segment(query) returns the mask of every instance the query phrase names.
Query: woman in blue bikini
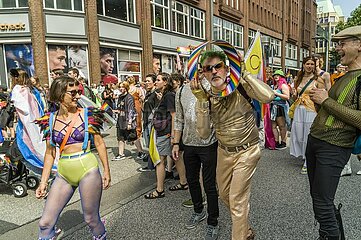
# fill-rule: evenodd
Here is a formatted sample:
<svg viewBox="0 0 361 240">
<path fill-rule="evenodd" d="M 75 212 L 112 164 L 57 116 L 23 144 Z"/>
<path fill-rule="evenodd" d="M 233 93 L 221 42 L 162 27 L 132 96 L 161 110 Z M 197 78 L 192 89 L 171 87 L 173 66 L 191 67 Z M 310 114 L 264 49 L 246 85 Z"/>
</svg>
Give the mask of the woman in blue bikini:
<svg viewBox="0 0 361 240">
<path fill-rule="evenodd" d="M 44 136 L 47 140 L 43 171 L 40 184 L 36 192 L 36 198 L 45 198 L 49 178 L 56 154 L 56 148 L 59 148 L 60 157 L 58 163 L 58 170 L 57 175 L 48 195 L 42 216 L 39 222 L 39 240 L 52 240 L 56 239 L 60 231 L 54 227 L 60 214 L 71 198 L 76 188 L 79 187 L 81 202 L 85 221 L 91 229 L 94 240 L 106 240 L 106 230 L 100 218 L 99 211 L 102 189 L 107 189 L 110 185 L 110 173 L 106 148 L 105 144 L 100 134 L 100 130 L 102 125 L 102 112 L 96 109 L 86 108 L 82 109 L 77 107 L 77 102 L 80 97 L 80 91 L 78 82 L 68 77 L 61 77 L 54 80 L 50 89 L 50 101 L 58 103 L 60 107 L 58 111 L 54 113 L 49 113 L 36 121 L 44 132 Z M 98 161 L 94 154 L 90 152 L 90 138 L 89 133 L 92 134 L 97 151 L 104 170 L 102 178 L 99 171 Z"/>
</svg>

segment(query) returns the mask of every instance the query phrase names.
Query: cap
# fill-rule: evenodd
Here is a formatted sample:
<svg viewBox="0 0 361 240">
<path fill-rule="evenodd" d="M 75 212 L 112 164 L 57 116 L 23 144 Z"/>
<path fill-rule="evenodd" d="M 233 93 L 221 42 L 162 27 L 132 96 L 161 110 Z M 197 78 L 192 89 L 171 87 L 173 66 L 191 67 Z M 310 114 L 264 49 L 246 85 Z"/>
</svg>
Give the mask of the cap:
<svg viewBox="0 0 361 240">
<path fill-rule="evenodd" d="M 347 28 L 339 32 L 333 36 L 331 40 L 334 41 L 336 41 L 349 38 L 359 38 L 361 41 L 361 25 L 357 26 L 355 26 Z"/>
<path fill-rule="evenodd" d="M 283 77 L 285 77 L 285 75 L 283 71 L 281 70 L 276 70 L 273 74 L 272 76 L 279 75 Z"/>
</svg>

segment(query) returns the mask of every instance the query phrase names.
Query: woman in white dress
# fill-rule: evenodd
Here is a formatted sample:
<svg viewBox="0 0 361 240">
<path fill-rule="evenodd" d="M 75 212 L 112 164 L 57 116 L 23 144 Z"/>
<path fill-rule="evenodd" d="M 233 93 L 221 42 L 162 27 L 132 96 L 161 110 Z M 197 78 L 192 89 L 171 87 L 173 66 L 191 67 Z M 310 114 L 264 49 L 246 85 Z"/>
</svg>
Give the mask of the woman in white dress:
<svg viewBox="0 0 361 240">
<path fill-rule="evenodd" d="M 295 107 L 291 131 L 290 146 L 290 154 L 293 156 L 298 157 L 302 156 L 303 161 L 304 159 L 304 164 L 301 171 L 301 174 L 307 174 L 307 167 L 305 158 L 305 154 L 307 142 L 308 135 L 313 121 L 317 114 L 315 105 L 309 96 L 309 91 L 313 88 L 325 88 L 325 85 L 323 79 L 318 77 L 316 70 L 316 58 L 310 56 L 303 59 L 302 65 L 302 69 L 298 73 L 296 78 L 294 82 L 293 97 L 297 99 L 294 101 Z"/>
</svg>

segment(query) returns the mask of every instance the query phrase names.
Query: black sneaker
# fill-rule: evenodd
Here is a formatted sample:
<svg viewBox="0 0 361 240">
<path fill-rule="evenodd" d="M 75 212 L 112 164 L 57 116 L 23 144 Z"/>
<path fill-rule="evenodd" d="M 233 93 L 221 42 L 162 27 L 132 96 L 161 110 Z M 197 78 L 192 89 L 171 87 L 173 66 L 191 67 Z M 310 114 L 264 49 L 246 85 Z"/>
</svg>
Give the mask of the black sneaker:
<svg viewBox="0 0 361 240">
<path fill-rule="evenodd" d="M 280 144 L 276 143 L 276 149 L 280 150 L 288 148 L 287 147 L 285 142 L 281 142 Z"/>
<path fill-rule="evenodd" d="M 113 158 L 112 161 L 118 161 L 124 159 L 125 159 L 125 155 L 123 154 L 124 155 L 119 155 Z"/>
<path fill-rule="evenodd" d="M 146 158 L 147 158 L 148 155 L 146 153 L 142 152 L 138 152 L 137 159 L 138 160 L 142 160 Z"/>
</svg>

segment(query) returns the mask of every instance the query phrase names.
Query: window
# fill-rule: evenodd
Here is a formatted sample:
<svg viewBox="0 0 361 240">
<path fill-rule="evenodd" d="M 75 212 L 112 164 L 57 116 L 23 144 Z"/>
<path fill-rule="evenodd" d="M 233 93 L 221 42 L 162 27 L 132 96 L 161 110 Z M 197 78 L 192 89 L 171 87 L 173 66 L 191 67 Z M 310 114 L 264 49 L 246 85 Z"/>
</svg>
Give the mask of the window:
<svg viewBox="0 0 361 240">
<path fill-rule="evenodd" d="M 309 50 L 301 48 L 300 61 L 302 62 L 305 57 L 309 56 Z"/>
<path fill-rule="evenodd" d="M 44 0 L 44 7 L 47 8 L 64 10 L 75 11 L 83 11 L 84 7 L 83 4 L 83 0 Z"/>
<path fill-rule="evenodd" d="M 243 48 L 243 27 L 234 23 L 222 19 L 214 16 L 213 20 L 214 24 L 213 29 L 214 34 L 213 37 L 214 40 L 218 40 L 220 39 L 228 42 L 232 44 L 237 47 Z"/>
<path fill-rule="evenodd" d="M 286 45 L 286 58 L 293 59 L 293 60 L 297 60 L 297 46 L 289 43 L 288 43 Z"/>
<path fill-rule="evenodd" d="M 234 25 L 234 45 L 238 47 L 243 48 L 243 27 L 239 25 L 235 24 Z"/>
<path fill-rule="evenodd" d="M 214 32 L 213 36 L 214 40 L 222 39 L 222 20 L 219 18 L 218 17 L 214 17 L 214 23 L 213 32 Z"/>
<path fill-rule="evenodd" d="M 0 0 L 0 8 L 15 8 L 24 7 L 28 7 L 28 1 L 26 0 Z"/>
<path fill-rule="evenodd" d="M 140 52 L 136 51 L 120 50 L 118 50 L 118 64 L 119 68 L 118 75 L 120 79 L 125 80 L 127 76 L 133 75 L 131 76 L 134 76 L 138 81 L 141 74 L 141 59 Z"/>
<path fill-rule="evenodd" d="M 223 34 L 222 39 L 232 44 L 233 42 L 233 38 L 232 34 L 233 28 L 233 23 L 223 20 Z"/>
<path fill-rule="evenodd" d="M 179 32 L 177 33 L 187 34 L 188 36 L 188 32 L 189 12 L 189 8 L 187 5 L 177 2 L 173 2 L 172 5 L 172 31 Z"/>
<path fill-rule="evenodd" d="M 97 0 L 97 10 L 98 14 L 114 18 L 125 21 L 134 23 L 135 21 L 134 0 Z"/>
<path fill-rule="evenodd" d="M 255 37 L 256 33 L 256 31 L 250 30 L 249 31 L 249 40 L 248 38 L 249 42 L 249 44 L 250 46 L 253 41 Z"/>
<path fill-rule="evenodd" d="M 190 35 L 194 37 L 205 38 L 205 13 L 197 9 L 191 8 L 191 16 L 190 14 L 191 22 L 191 31 Z"/>
<path fill-rule="evenodd" d="M 151 8 L 152 22 L 152 26 L 163 29 L 169 30 L 169 1 L 167 0 L 151 0 L 152 7 Z"/>
<path fill-rule="evenodd" d="M 276 57 L 280 57 L 281 55 L 281 41 L 273 38 L 271 36 L 270 39 L 270 47 L 273 47 L 269 49 L 273 49 L 273 56 Z"/>
</svg>

